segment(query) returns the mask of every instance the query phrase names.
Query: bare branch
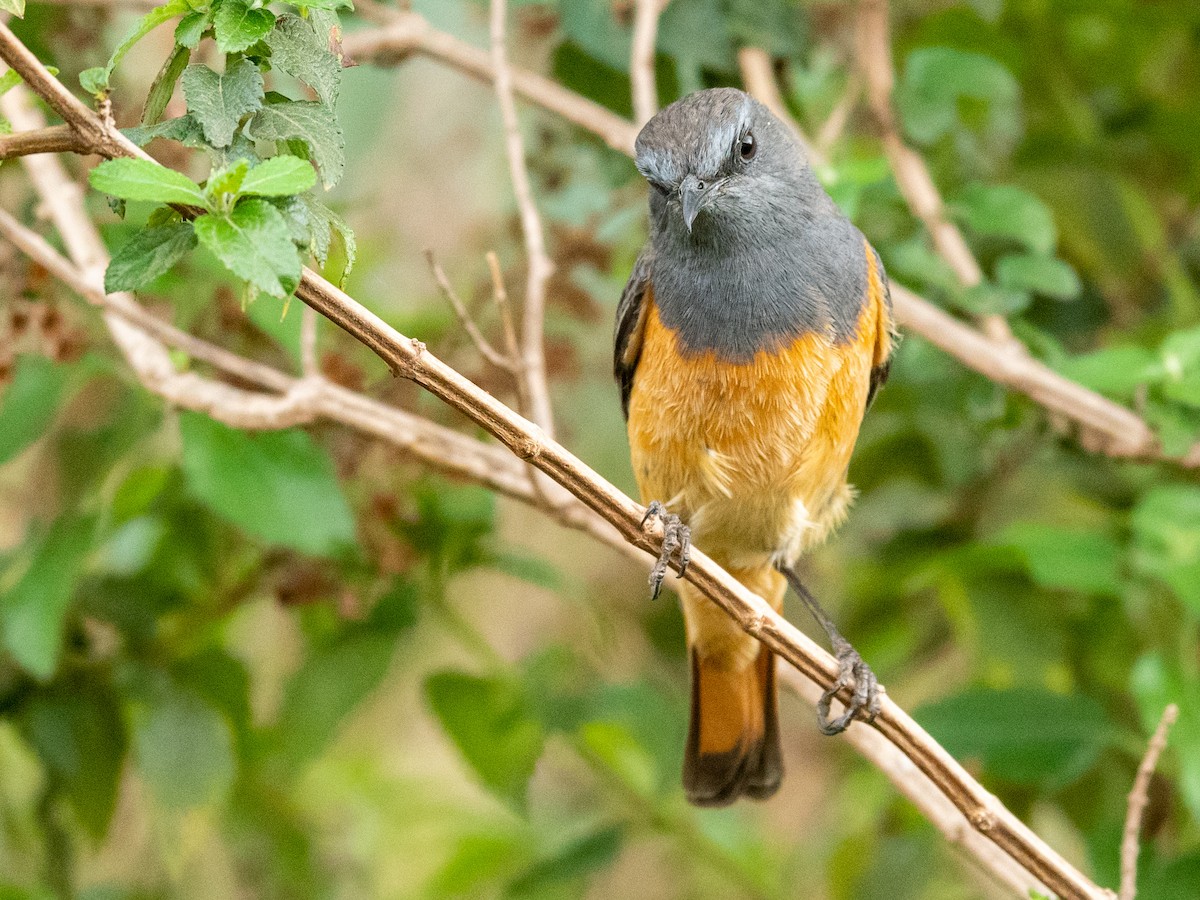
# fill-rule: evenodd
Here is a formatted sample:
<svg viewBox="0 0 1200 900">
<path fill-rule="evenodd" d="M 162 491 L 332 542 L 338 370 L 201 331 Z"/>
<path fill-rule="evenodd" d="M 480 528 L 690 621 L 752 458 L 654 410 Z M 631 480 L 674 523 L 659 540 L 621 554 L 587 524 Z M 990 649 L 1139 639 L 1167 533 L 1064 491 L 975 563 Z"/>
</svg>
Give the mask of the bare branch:
<svg viewBox="0 0 1200 900">
<path fill-rule="evenodd" d="M 22 156 L 34 154 L 67 152 L 80 153 L 86 149 L 74 130 L 66 124 L 13 134 L 0 134 L 0 160 L 6 160 Z"/>
<path fill-rule="evenodd" d="M 658 111 L 658 100 L 655 67 L 655 55 L 658 21 L 669 0 L 636 0 L 631 49 L 631 75 L 633 107 L 635 124 L 641 127 Z"/>
<path fill-rule="evenodd" d="M 441 291 L 450 304 L 459 322 L 480 354 L 493 365 L 515 375 L 520 357 L 514 354 L 506 356 L 495 349 L 482 333 L 465 305 L 454 290 L 441 266 L 437 261 L 432 250 L 426 249 L 425 255 L 432 274 Z"/>
<path fill-rule="evenodd" d="M 964 286 L 971 287 L 982 282 L 983 274 L 961 231 L 946 215 L 943 201 L 930 172 L 922 157 L 904 143 L 892 106 L 895 77 L 891 45 L 888 0 L 860 0 L 857 15 L 857 59 L 866 83 L 867 100 L 881 132 L 881 140 L 899 188 L 913 214 L 924 224 L 938 253 L 949 265 Z M 999 343 L 1013 342 L 1014 338 L 1002 316 L 988 314 L 982 321 L 986 335 Z"/>
<path fill-rule="evenodd" d="M 317 314 L 307 307 L 301 309 L 300 349 L 301 355 L 301 370 L 306 377 L 320 377 L 320 372 L 317 351 L 318 329 L 319 325 Z"/>
<path fill-rule="evenodd" d="M 540 216 L 533 198 L 513 92 L 512 77 L 505 48 L 507 7 L 506 0 L 492 0 L 490 22 L 491 54 L 495 90 L 502 117 L 510 174 L 517 203 L 527 258 L 528 273 L 521 322 L 521 373 L 528 398 L 530 418 L 552 439 L 554 432 L 553 414 L 549 398 L 544 351 L 544 328 L 546 289 L 554 267 L 547 254 Z"/>
<path fill-rule="evenodd" d="M 1139 839 L 1143 815 L 1148 802 L 1149 786 L 1160 757 L 1167 744 L 1170 729 L 1176 721 L 1179 713 L 1178 706 L 1172 702 L 1164 710 L 1135 776 L 1134 784 L 1128 797 L 1127 815 L 1125 820 L 1121 848 L 1119 900 L 1134 900 L 1136 893 L 1137 864 L 1139 853 Z"/>
</svg>

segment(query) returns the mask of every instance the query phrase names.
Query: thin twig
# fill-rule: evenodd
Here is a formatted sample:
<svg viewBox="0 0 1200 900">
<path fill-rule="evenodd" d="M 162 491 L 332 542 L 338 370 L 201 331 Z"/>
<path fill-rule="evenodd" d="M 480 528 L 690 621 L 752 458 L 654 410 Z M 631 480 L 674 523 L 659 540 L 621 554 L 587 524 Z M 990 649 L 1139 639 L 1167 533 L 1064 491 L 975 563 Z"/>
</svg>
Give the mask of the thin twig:
<svg viewBox="0 0 1200 900">
<path fill-rule="evenodd" d="M 745 90 L 755 97 L 788 126 L 803 149 L 810 164 L 817 167 L 828 165 L 828 157 L 808 137 L 787 108 L 776 81 L 771 57 L 764 49 L 756 47 L 743 47 L 738 50 L 738 62 Z"/>
<path fill-rule="evenodd" d="M 33 154 L 69 152 L 80 153 L 86 149 L 74 130 L 68 125 L 57 125 L 30 131 L 20 132 L 13 134 L 0 134 L 0 161 Z"/>
<path fill-rule="evenodd" d="M 631 69 L 632 99 L 635 123 L 639 126 L 644 125 L 658 110 L 655 64 L 656 41 L 659 18 L 668 3 L 663 0 L 636 0 L 631 49 Z"/>
<path fill-rule="evenodd" d="M 495 90 L 502 117 L 510 174 L 517 203 L 527 258 L 528 273 L 521 322 L 521 341 L 522 375 L 526 384 L 530 417 L 550 438 L 555 434 L 547 381 L 544 348 L 544 322 L 547 284 L 554 267 L 547 254 L 540 216 L 533 198 L 513 92 L 512 77 L 506 54 L 506 28 L 507 6 L 505 0 L 492 0 L 490 22 L 491 54 Z"/>
<path fill-rule="evenodd" d="M 1160 757 L 1167 744 L 1170 729 L 1177 719 L 1179 711 L 1177 704 L 1171 703 L 1165 708 L 1136 773 L 1134 784 L 1129 795 L 1120 856 L 1120 881 L 1119 900 L 1134 900 L 1137 887 L 1137 866 L 1140 847 L 1139 842 L 1142 820 L 1148 801 L 1149 786 Z"/>
<path fill-rule="evenodd" d="M 860 0 L 857 13 L 857 62 L 865 80 L 868 104 L 880 130 L 882 143 L 900 191 L 913 214 L 924 224 L 938 253 L 949 265 L 962 285 L 969 288 L 982 282 L 983 274 L 961 231 L 947 216 L 944 203 L 924 159 L 904 142 L 892 105 L 895 79 L 889 24 L 889 8 L 887 0 Z M 999 344 L 1014 342 L 1011 331 L 1002 316 L 992 314 L 981 318 L 985 333 Z"/>
<path fill-rule="evenodd" d="M 432 250 L 426 249 L 425 254 L 429 268 L 442 293 L 450 304 L 460 324 L 480 354 L 491 364 L 512 374 L 516 374 L 520 364 L 519 355 L 513 354 L 505 355 L 496 350 L 483 334 L 467 308 L 454 290 Z"/>
</svg>

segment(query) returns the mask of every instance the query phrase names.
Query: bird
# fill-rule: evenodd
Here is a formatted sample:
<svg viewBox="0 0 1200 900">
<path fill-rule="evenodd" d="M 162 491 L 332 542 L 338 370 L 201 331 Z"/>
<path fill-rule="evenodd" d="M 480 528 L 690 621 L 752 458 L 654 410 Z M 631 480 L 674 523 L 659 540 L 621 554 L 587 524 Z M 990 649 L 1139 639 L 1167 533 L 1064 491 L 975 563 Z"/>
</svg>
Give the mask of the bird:
<svg viewBox="0 0 1200 900">
<path fill-rule="evenodd" d="M 779 612 L 789 583 L 827 633 L 839 665 L 839 678 L 818 703 L 818 726 L 828 735 L 842 732 L 856 716 L 870 720 L 879 710 L 881 688 L 868 665 L 837 629 L 796 572 L 796 563 L 844 520 L 855 493 L 847 480 L 849 462 L 867 408 L 887 377 L 896 339 L 887 277 L 879 255 L 824 191 L 793 132 L 763 104 L 735 87 L 694 92 L 659 111 L 636 137 L 636 167 L 649 185 L 649 234 L 617 306 L 613 368 L 625 414 L 632 466 L 648 521 L 662 521 L 663 550 L 650 576 L 656 598 L 672 558 L 684 572 L 693 543 Z M 776 793 L 783 776 L 773 655 L 688 582 L 679 585 L 689 651 L 692 705 L 681 779 L 687 799 L 698 806 L 726 806 L 740 797 L 763 800 Z M 852 699 L 840 717 L 829 718 L 831 700 L 843 687 L 852 687 Z"/>
</svg>

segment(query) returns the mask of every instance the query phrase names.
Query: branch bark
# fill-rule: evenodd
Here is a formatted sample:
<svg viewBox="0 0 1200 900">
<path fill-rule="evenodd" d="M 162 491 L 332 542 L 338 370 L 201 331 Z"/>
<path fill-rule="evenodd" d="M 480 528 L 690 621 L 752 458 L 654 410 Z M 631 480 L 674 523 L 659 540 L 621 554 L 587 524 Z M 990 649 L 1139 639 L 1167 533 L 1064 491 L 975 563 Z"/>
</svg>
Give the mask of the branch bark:
<svg viewBox="0 0 1200 900">
<path fill-rule="evenodd" d="M 1134 900 L 1136 893 L 1137 865 L 1139 853 L 1139 839 L 1144 812 L 1148 801 L 1149 786 L 1160 756 L 1166 746 L 1170 729 L 1178 718 L 1178 705 L 1172 703 L 1165 708 L 1137 771 L 1134 784 L 1128 797 L 1127 816 L 1124 824 L 1121 855 L 1119 900 Z"/>
<path fill-rule="evenodd" d="M 306 269 L 296 295 L 375 352 L 394 373 L 413 380 L 493 434 L 519 458 L 528 461 L 572 493 L 632 545 L 656 553 L 662 540 L 662 527 L 655 521 L 647 531 L 641 526 L 643 509 L 545 434 L 542 429 L 513 412 L 428 352 L 421 341 L 405 337 L 318 274 Z M 1072 898 L 1111 898 L 1112 894 L 1092 883 L 1013 816 L 887 696 L 873 726 L 913 762 L 946 796 L 979 832 L 1059 895 Z M 817 684 L 828 687 L 837 677 L 837 665 L 833 658 L 696 549 L 686 576 L 744 629 Z M 4 25 L 0 23 L 0 55 L 73 127 L 93 152 L 107 156 L 146 156 L 122 136 L 106 125 L 54 79 Z M 94 279 L 103 270 L 104 253 L 88 220 L 58 223 L 64 239 L 82 272 Z M 29 157 L 27 166 L 41 157 Z M 120 329 L 113 330 L 120 343 Z"/>
<path fill-rule="evenodd" d="M 631 58 L 630 65 L 633 107 L 635 124 L 640 128 L 658 111 L 658 104 L 655 65 L 656 42 L 659 18 L 669 0 L 636 0 L 631 48 Z"/>
<path fill-rule="evenodd" d="M 64 124 L 11 134 L 0 134 L 0 161 L 28 155 L 66 152 L 81 153 L 86 149 L 72 128 Z"/>
</svg>

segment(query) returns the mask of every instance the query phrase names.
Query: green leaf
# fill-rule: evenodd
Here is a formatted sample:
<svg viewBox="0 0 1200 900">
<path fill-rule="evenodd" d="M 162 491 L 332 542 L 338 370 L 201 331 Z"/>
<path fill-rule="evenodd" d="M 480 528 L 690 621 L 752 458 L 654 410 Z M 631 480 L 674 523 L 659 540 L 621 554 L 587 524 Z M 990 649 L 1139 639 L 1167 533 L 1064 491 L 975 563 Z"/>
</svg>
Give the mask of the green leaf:
<svg viewBox="0 0 1200 900">
<path fill-rule="evenodd" d="M 200 242 L 216 256 L 234 275 L 244 279 L 262 292 L 280 298 L 288 296 L 295 288 L 301 276 L 301 262 L 282 215 L 265 200 L 251 199 L 240 202 L 229 216 L 205 215 L 195 220 L 194 227 Z"/>
<path fill-rule="evenodd" d="M 978 234 L 1006 238 L 1022 244 L 1035 253 L 1045 256 L 1052 254 L 1057 240 L 1057 232 L 1051 212 L 1037 196 L 1021 188 L 1010 185 L 992 185 L 975 183 L 966 187 L 951 205 L 952 212 Z"/>
<path fill-rule="evenodd" d="M 959 128 L 965 127 L 964 102 L 982 103 L 985 109 L 985 128 L 988 133 L 1002 139 L 1016 133 L 1020 124 L 1020 85 L 1002 64 L 987 56 L 946 47 L 930 47 L 914 50 L 908 57 L 897 93 L 897 105 L 907 133 L 919 143 L 931 143 Z"/>
<path fill-rule="evenodd" d="M 624 830 L 619 826 L 608 826 L 568 842 L 556 852 L 534 864 L 521 876 L 510 884 L 509 891 L 511 895 L 526 897 L 542 896 L 550 887 L 584 876 L 607 866 L 615 859 L 623 844 Z"/>
<path fill-rule="evenodd" d="M 24 16 L 25 8 L 25 0 L 0 0 L 0 12 L 6 12 L 21 18 Z"/>
<path fill-rule="evenodd" d="M 8 69 L 0 75 L 0 97 L 22 82 L 21 76 L 14 69 Z"/>
<path fill-rule="evenodd" d="M 328 35 L 319 35 L 309 21 L 290 14 L 279 17 L 273 30 L 267 37 L 266 42 L 271 51 L 271 66 L 295 77 L 313 89 L 321 101 L 331 109 L 335 108 L 338 97 L 342 70 L 341 62 L 329 49 Z"/>
<path fill-rule="evenodd" d="M 215 147 L 229 147 L 241 118 L 261 108 L 264 95 L 262 75 L 257 66 L 249 60 L 243 58 L 229 66 L 225 73 L 220 75 L 204 65 L 189 66 L 183 73 L 182 82 L 189 113 L 201 126 L 208 141 Z"/>
<path fill-rule="evenodd" d="M 20 355 L 11 382 L 0 396 L 0 464 L 7 462 L 41 437 L 56 414 L 66 381 L 66 371 L 44 356 Z"/>
<path fill-rule="evenodd" d="M 158 26 L 176 17 L 191 12 L 186 0 L 169 0 L 163 5 L 155 8 L 143 16 L 117 47 L 106 66 L 87 69 L 80 73 L 80 81 L 85 90 L 94 95 L 98 95 L 107 92 L 112 73 L 132 47 Z"/>
<path fill-rule="evenodd" d="M 35 546 L 27 567 L 15 584 L 0 596 L 0 626 L 5 647 L 20 666 L 41 680 L 48 680 L 56 669 L 62 647 L 66 616 L 75 592 L 76 580 L 89 550 L 92 526 L 85 520 L 61 518 Z"/>
<path fill-rule="evenodd" d="M 293 429 L 277 432 L 249 433 L 227 427 L 197 413 L 183 413 L 180 422 L 183 439 L 183 467 L 190 491 L 218 514 L 257 538 L 312 554 L 332 554 L 354 543 L 355 529 L 352 513 L 339 485 L 331 458 L 302 431 Z"/>
<path fill-rule="evenodd" d="M 1028 522 L 1014 524 L 1005 529 L 999 537 L 998 542 L 1014 547 L 1021 553 L 1032 577 L 1040 586 L 1053 589 L 1077 590 L 1085 593 L 1115 595 L 1120 592 L 1119 561 L 1122 550 L 1114 539 L 1100 532 L 1061 528 L 1043 523 Z"/>
<path fill-rule="evenodd" d="M 206 140 L 202 127 L 191 115 L 185 115 L 161 122 L 151 126 L 142 126 L 123 129 L 122 133 L 141 148 L 158 138 L 176 141 L 187 147 L 198 149 L 210 149 L 211 145 Z"/>
<path fill-rule="evenodd" d="M 220 0 L 213 18 L 215 39 L 219 50 L 226 54 L 242 52 L 265 37 L 274 25 L 275 17 L 269 10 L 254 7 L 248 0 Z"/>
<path fill-rule="evenodd" d="M 996 265 L 996 278 L 1001 286 L 1020 291 L 1028 291 L 1060 300 L 1071 300 L 1077 298 L 1081 290 L 1081 283 L 1074 269 L 1064 261 L 1054 257 L 1038 254 L 1021 254 L 1003 256 Z"/>
<path fill-rule="evenodd" d="M 972 689 L 921 708 L 914 716 L 956 759 L 981 761 L 989 776 L 1020 784 L 1040 785 L 1047 789 L 1065 787 L 1086 772 L 1112 739 L 1112 730 L 1102 707 L 1091 697 L 1063 695 L 1036 688 L 1016 688 L 1005 691 Z"/>
<path fill-rule="evenodd" d="M 316 176 L 311 164 L 294 156 L 282 155 L 264 161 L 249 171 L 241 185 L 241 194 L 246 195 L 271 196 L 284 196 L 301 193 L 312 187 L 316 181 Z"/>
<path fill-rule="evenodd" d="M 174 91 L 175 86 L 187 65 L 190 57 L 188 49 L 184 47 L 177 47 L 167 59 L 153 81 L 145 103 L 141 120 L 143 125 L 154 125 L 159 121 Z"/>
<path fill-rule="evenodd" d="M 283 751 L 292 766 L 298 765 L 314 757 L 335 734 L 338 726 L 380 683 L 387 671 L 396 646 L 393 634 L 366 632 L 351 635 L 330 646 L 313 652 L 287 684 L 279 721 Z"/>
<path fill-rule="evenodd" d="M 346 258 L 346 263 L 338 280 L 341 285 L 353 269 L 356 259 L 356 240 L 354 232 L 345 221 L 327 206 L 309 195 L 305 195 L 300 198 L 306 210 L 306 226 L 310 250 L 323 269 L 327 264 L 334 231 L 341 238 Z"/>
<path fill-rule="evenodd" d="M 191 223 L 179 222 L 172 224 L 148 228 L 137 233 L 113 256 L 105 275 L 105 291 L 109 293 L 139 290 L 169 270 L 197 244 L 196 237 Z"/>
<path fill-rule="evenodd" d="M 425 695 L 434 713 L 451 739 L 486 786 L 499 796 L 519 806 L 523 806 L 527 784 L 542 750 L 544 739 L 542 728 L 533 718 L 520 684 L 510 679 L 480 677 L 461 672 L 445 671 L 430 676 L 425 683 Z"/>
<path fill-rule="evenodd" d="M 1061 374 L 1094 390 L 1125 399 L 1131 399 L 1138 388 L 1147 383 L 1155 358 L 1150 351 L 1134 346 L 1114 346 L 1063 361 L 1056 366 Z"/>
<path fill-rule="evenodd" d="M 169 808 L 184 809 L 219 800 L 231 787 L 236 770 L 231 729 L 227 720 L 203 698 L 158 676 L 135 704 L 133 714 L 133 742 L 138 769 L 149 785 L 158 801 Z"/>
<path fill-rule="evenodd" d="M 187 49 L 195 49 L 199 44 L 205 31 L 210 27 L 212 19 L 211 9 L 189 13 L 182 18 L 177 26 L 175 33 L 176 44 Z"/>
<path fill-rule="evenodd" d="M 318 101 L 286 101 L 265 106 L 255 114 L 248 127 L 250 133 L 255 139 L 276 141 L 301 140 L 307 146 L 320 171 L 325 188 L 330 188 L 340 180 L 345 166 L 344 139 L 335 115 L 331 109 Z"/>
<path fill-rule="evenodd" d="M 79 81 L 82 88 L 89 94 L 93 96 L 98 96 L 103 94 L 107 91 L 110 74 L 109 70 L 103 66 L 90 67 L 81 71 L 79 75 Z"/>
<path fill-rule="evenodd" d="M 89 182 L 93 188 L 120 199 L 153 201 L 161 203 L 176 203 L 205 207 L 207 202 L 199 186 L 182 174 L 150 160 L 121 158 L 102 162 L 89 172 Z"/>
<path fill-rule="evenodd" d="M 1194 613 L 1200 614 L 1200 487 L 1168 484 L 1154 487 L 1144 495 L 1133 512 L 1132 521 L 1134 537 L 1134 566 L 1144 574 L 1157 578 L 1172 588 L 1181 600 L 1188 604 Z"/>
<path fill-rule="evenodd" d="M 227 196 L 235 197 L 240 193 L 243 182 L 250 168 L 250 160 L 238 159 L 211 174 L 206 185 L 206 192 L 213 201 L 215 206 L 221 209 L 221 199 Z"/>
<path fill-rule="evenodd" d="M 334 11 L 342 9 L 353 10 L 353 4 L 352 0 L 312 0 L 303 4 L 305 9 L 312 10 L 319 10 Z"/>
<path fill-rule="evenodd" d="M 103 837 L 114 812 L 122 767 L 127 748 L 127 737 L 116 699 L 104 682 L 89 678 L 55 686 L 48 691 L 36 693 L 21 712 L 20 727 L 55 782 L 63 788 L 80 821 L 95 840 Z"/>
</svg>

